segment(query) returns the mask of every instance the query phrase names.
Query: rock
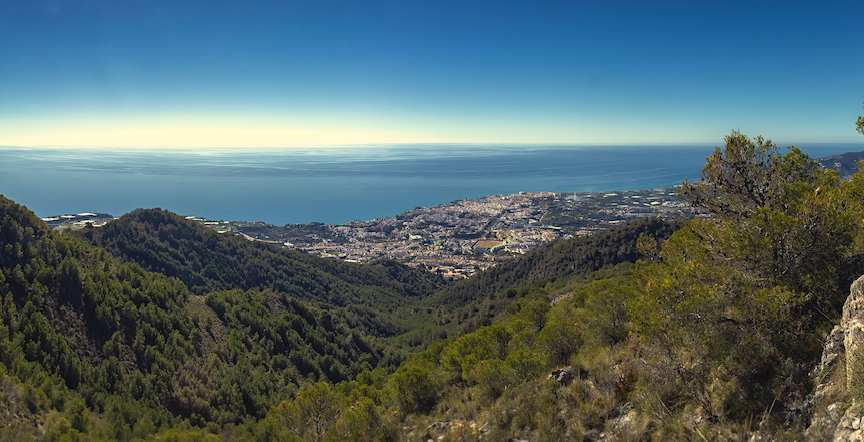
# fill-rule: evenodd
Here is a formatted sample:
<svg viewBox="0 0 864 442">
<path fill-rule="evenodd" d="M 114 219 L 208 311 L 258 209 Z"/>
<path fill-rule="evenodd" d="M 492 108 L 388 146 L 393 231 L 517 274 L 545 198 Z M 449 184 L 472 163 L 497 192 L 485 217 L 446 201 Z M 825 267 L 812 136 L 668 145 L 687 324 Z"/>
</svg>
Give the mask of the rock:
<svg viewBox="0 0 864 442">
<path fill-rule="evenodd" d="M 816 410 L 817 404 L 823 404 L 832 400 L 831 396 L 836 394 L 836 390 L 845 386 L 835 386 L 830 374 L 835 370 L 846 370 L 845 366 L 836 366 L 837 359 L 845 350 L 845 335 L 842 324 L 837 324 L 831 331 L 825 339 L 825 343 L 822 352 L 822 358 L 809 374 L 816 382 L 816 387 L 807 397 L 799 408 L 792 411 L 786 420 L 788 424 L 791 419 L 800 416 L 804 422 L 810 422 L 810 428 L 806 429 L 808 434 L 817 431 L 822 431 L 826 428 L 836 426 L 840 419 L 840 413 L 835 410 L 842 404 L 836 402 L 827 408 L 828 412 Z M 834 411 L 830 407 L 835 406 Z"/>
<path fill-rule="evenodd" d="M 558 296 L 549 303 L 553 306 L 554 306 L 561 302 L 570 300 L 573 298 L 574 294 L 573 292 L 569 292 Z"/>
<path fill-rule="evenodd" d="M 572 383 L 579 371 L 577 367 L 569 366 L 564 368 L 553 370 L 548 377 L 549 379 L 553 379 L 566 386 Z"/>
<path fill-rule="evenodd" d="M 607 431 L 600 433 L 599 440 L 618 440 L 625 439 L 629 436 L 637 434 L 638 413 L 633 409 L 629 402 L 620 409 L 621 414 L 613 420 L 606 423 Z"/>
<path fill-rule="evenodd" d="M 851 388 L 856 369 L 860 364 L 864 343 L 864 276 L 857 279 L 851 286 L 850 294 L 844 304 L 841 325 L 843 330 L 846 362 L 846 388 L 848 392 Z M 861 424 L 862 404 L 853 403 L 846 410 L 836 427 L 833 438 L 834 441 L 859 441 L 864 442 L 864 431 Z"/>
<path fill-rule="evenodd" d="M 864 275 L 853 283 L 850 289 L 850 294 L 844 303 L 841 323 L 833 329 L 826 339 L 820 362 L 811 373 L 817 383 L 813 393 L 807 398 L 805 406 L 808 414 L 819 404 L 827 401 L 836 400 L 822 410 L 816 410 L 810 425 L 805 434 L 808 440 L 859 441 L 864 442 L 864 429 L 862 423 L 862 404 L 835 401 L 843 396 L 837 394 L 837 387 L 828 380 L 831 370 L 836 369 L 845 370 L 846 377 L 845 391 L 850 391 L 856 366 L 864 355 L 864 294 Z M 835 367 L 835 362 L 842 353 L 845 353 L 846 366 Z"/>
<path fill-rule="evenodd" d="M 846 358 L 847 390 L 852 386 L 852 374 L 853 368 L 860 357 L 861 347 L 864 343 L 864 276 L 857 279 L 852 285 L 849 296 L 844 304 L 841 324 L 844 334 L 844 341 Z"/>
<path fill-rule="evenodd" d="M 844 340 L 845 334 L 842 326 L 838 324 L 832 330 L 826 338 L 823 349 L 820 362 L 811 372 L 811 376 L 818 379 L 828 373 L 836 359 L 844 352 L 845 344 Z"/>
<path fill-rule="evenodd" d="M 427 435 L 436 436 L 444 434 L 450 426 L 450 422 L 440 422 L 440 421 L 432 424 L 427 427 L 426 432 L 427 430 Z"/>
<path fill-rule="evenodd" d="M 849 442 L 864 442 L 864 432 L 861 428 L 861 418 L 859 414 L 852 411 L 858 407 L 850 407 L 843 416 L 838 424 L 833 436 L 833 441 L 838 442 L 848 441 Z"/>
</svg>

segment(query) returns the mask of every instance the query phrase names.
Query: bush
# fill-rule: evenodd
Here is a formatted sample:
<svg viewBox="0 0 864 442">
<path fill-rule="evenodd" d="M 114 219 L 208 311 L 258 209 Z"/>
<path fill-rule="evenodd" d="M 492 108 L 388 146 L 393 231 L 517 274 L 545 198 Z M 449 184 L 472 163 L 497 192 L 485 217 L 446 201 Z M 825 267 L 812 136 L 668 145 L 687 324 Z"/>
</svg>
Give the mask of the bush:
<svg viewBox="0 0 864 442">
<path fill-rule="evenodd" d="M 391 381 L 396 401 L 401 411 L 406 414 L 415 413 L 425 413 L 431 411 L 437 403 L 441 387 L 427 368 L 414 365 L 404 365 L 392 376 Z"/>
</svg>

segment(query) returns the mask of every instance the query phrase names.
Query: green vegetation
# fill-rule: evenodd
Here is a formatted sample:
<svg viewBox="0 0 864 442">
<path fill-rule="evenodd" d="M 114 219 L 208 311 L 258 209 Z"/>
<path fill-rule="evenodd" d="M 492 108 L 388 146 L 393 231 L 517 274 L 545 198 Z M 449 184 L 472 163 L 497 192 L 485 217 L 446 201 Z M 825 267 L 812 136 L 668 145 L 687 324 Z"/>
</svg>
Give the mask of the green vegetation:
<svg viewBox="0 0 864 442">
<path fill-rule="evenodd" d="M 460 281 L 427 298 L 418 300 L 416 309 L 431 311 L 448 336 L 458 336 L 490 323 L 502 314 L 505 308 L 515 299 L 521 298 L 532 290 L 558 287 L 572 280 L 586 282 L 607 276 L 601 269 L 624 263 L 635 263 L 640 256 L 635 241 L 643 234 L 663 240 L 682 225 L 678 221 L 669 222 L 656 218 L 645 218 L 628 222 L 590 236 L 556 241 L 542 245 L 517 259 L 506 261 L 469 279 Z M 406 334 L 403 339 L 421 340 L 427 345 L 432 342 L 429 338 L 442 336 L 442 330 L 422 327 Z"/>
<path fill-rule="evenodd" d="M 389 262 L 371 266 L 365 266 L 334 260 L 325 260 L 270 244 L 246 240 L 236 235 L 221 235 L 169 212 L 157 209 L 138 209 L 101 228 L 86 229 L 78 233 L 93 244 L 104 248 L 121 259 L 137 263 L 147 270 L 179 278 L 194 294 L 203 295 L 212 291 L 238 289 L 269 289 L 307 300 L 342 306 L 353 304 L 368 305 L 372 303 L 392 308 L 404 302 L 404 298 L 429 295 L 444 283 L 431 275 Z"/>
<path fill-rule="evenodd" d="M 377 390 L 345 382 L 332 387 L 337 391 L 360 392 L 389 413 L 400 439 L 489 440 L 591 440 L 605 438 L 631 440 L 714 440 L 745 439 L 756 433 L 793 440 L 802 438 L 814 410 L 806 410 L 805 398 L 814 387 L 810 372 L 821 352 L 821 340 L 837 320 L 851 280 L 864 272 L 861 258 L 864 173 L 858 173 L 849 181 L 839 181 L 836 172 L 822 170 L 797 148 L 782 154 L 772 142 L 735 133 L 707 161 L 701 181 L 683 185 L 680 195 L 693 206 L 710 214 L 710 218 L 691 220 L 665 240 L 643 234 L 620 242 L 642 253 L 643 260 L 634 266 L 625 263 L 591 274 L 574 275 L 552 261 L 534 266 L 531 260 L 549 256 L 561 242 L 431 297 L 441 303 L 494 293 L 503 294 L 525 290 L 506 304 L 504 318 L 469 333 L 435 345 L 409 359 Z M 850 399 L 861 395 L 857 389 L 848 393 Z"/>
<path fill-rule="evenodd" d="M 6 406 L 23 411 L 5 417 L 3 434 L 40 439 L 103 439 L 132 440 L 143 437 L 205 438 L 214 431 L 243 438 L 319 437 L 327 427 L 351 435 L 396 438 L 394 417 L 387 414 L 390 404 L 398 403 L 403 410 L 428 411 L 436 404 L 440 386 L 432 368 L 405 367 L 386 380 L 411 348 L 424 347 L 434 340 L 497 318 L 505 305 L 552 281 L 540 258 L 543 254 L 584 283 L 593 268 L 636 257 L 613 248 L 615 235 L 631 237 L 646 226 L 669 230 L 669 225 L 656 220 L 634 223 L 595 237 L 562 241 L 557 254 L 537 251 L 525 266 L 508 266 L 488 272 L 489 277 L 520 283 L 500 287 L 514 290 L 498 296 L 489 287 L 469 299 L 453 299 L 463 288 L 434 295 L 448 301 L 441 307 L 431 293 L 444 282 L 391 262 L 363 266 L 316 258 L 214 232 L 162 210 L 138 210 L 101 229 L 83 229 L 75 235 L 50 230 L 26 208 L 4 199 L 2 203 L 2 327 L 0 331 Z M 334 384 L 341 386 L 328 401 L 338 405 L 340 419 L 325 427 L 274 427 L 273 410 L 279 410 L 279 422 L 301 422 L 308 406 L 288 407 L 299 386 L 316 385 L 319 390 Z M 524 355 L 510 361 L 520 379 L 537 370 Z M 496 376 L 494 364 L 465 375 L 478 379 Z M 514 271 L 539 273 L 520 282 L 509 274 Z M 490 393 L 505 385 L 489 379 Z M 601 253 L 593 249 L 608 242 Z M 546 335 L 550 347 L 556 339 Z"/>
<path fill-rule="evenodd" d="M 856 130 L 863 135 L 864 135 L 864 117 L 860 116 L 859 116 L 856 123 Z"/>
<path fill-rule="evenodd" d="M 190 294 L 177 279 L 146 272 L 137 265 L 117 262 L 103 250 L 92 248 L 78 239 L 50 231 L 31 212 L 3 198 L 0 202 L 0 294 L 0 368 L 5 382 L 21 394 L 7 393 L 3 401 L 13 408 L 23 406 L 24 414 L 5 416 L 4 429 L 10 437 L 39 436 L 36 425 L 24 429 L 22 422 L 45 423 L 47 439 L 55 430 L 65 434 L 85 433 L 96 424 L 89 419 L 91 412 L 98 413 L 101 425 L 96 433 L 99 437 L 127 439 L 134 435 L 149 432 L 143 425 L 154 428 L 175 423 L 170 411 L 162 405 L 173 401 L 169 379 L 194 355 L 202 336 L 182 306 Z"/>
<path fill-rule="evenodd" d="M 50 230 L 27 209 L 3 198 L 0 202 L 0 351 L 0 372 L 9 388 L 4 403 L 27 411 L 7 416 L 3 428 L 39 438 L 38 425 L 56 422 L 61 433 L 125 440 L 184 425 L 223 428 L 262 418 L 270 408 L 294 393 L 298 386 L 322 380 L 340 382 L 381 366 L 392 371 L 405 356 L 405 349 L 385 340 L 408 327 L 386 311 L 431 292 L 440 281 L 395 263 L 361 266 L 309 257 L 215 233 L 162 210 L 138 211 L 103 230 L 85 229 L 80 232 L 85 239 L 106 241 L 121 257 L 138 256 L 142 264 L 162 271 L 153 273 L 132 262 L 123 262 L 71 235 Z M 204 285 L 220 289 L 202 295 Z"/>
<path fill-rule="evenodd" d="M 701 181 L 683 184 L 679 196 L 708 216 L 689 221 L 637 220 L 588 237 L 552 242 L 468 280 L 452 284 L 392 262 L 361 265 L 325 260 L 214 232 L 163 210 L 137 210 L 99 229 L 87 228 L 73 234 L 53 231 L 23 207 L 0 196 L 0 440 L 258 440 L 512 440 L 728 440 L 761 434 L 783 439 L 801 439 L 814 411 L 804 402 L 815 386 L 810 372 L 820 357 L 822 339 L 838 320 L 851 280 L 864 272 L 864 171 L 844 182 L 793 147 L 784 154 L 770 141 L 733 132 L 706 162 Z M 840 400 L 861 400 L 862 381 L 854 370 L 850 390 L 831 393 Z"/>
</svg>

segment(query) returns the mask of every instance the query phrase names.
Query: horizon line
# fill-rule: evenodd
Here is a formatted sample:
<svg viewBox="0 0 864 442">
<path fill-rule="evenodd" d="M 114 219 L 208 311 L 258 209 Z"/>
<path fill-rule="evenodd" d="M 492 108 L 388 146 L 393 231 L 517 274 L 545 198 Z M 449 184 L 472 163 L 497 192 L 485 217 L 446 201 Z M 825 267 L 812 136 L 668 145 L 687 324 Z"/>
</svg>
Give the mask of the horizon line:
<svg viewBox="0 0 864 442">
<path fill-rule="evenodd" d="M 702 147 L 709 146 L 720 147 L 721 144 L 709 142 L 677 142 L 618 143 L 553 142 L 401 142 L 379 143 L 332 144 L 287 145 L 279 146 L 156 146 L 139 145 L 135 146 L 113 145 L 115 146 L 74 145 L 0 145 L 0 149 L 23 149 L 92 150 L 148 150 L 199 151 L 207 150 L 230 151 L 253 151 L 294 150 L 374 148 L 425 146 L 454 147 L 463 147 L 467 146 L 476 147 L 557 147 L 561 148 L 572 147 Z M 765 138 L 780 147 L 821 144 L 828 145 L 861 145 L 864 150 L 864 143 L 852 141 L 832 141 L 826 140 L 791 143 L 781 142 Z"/>
</svg>

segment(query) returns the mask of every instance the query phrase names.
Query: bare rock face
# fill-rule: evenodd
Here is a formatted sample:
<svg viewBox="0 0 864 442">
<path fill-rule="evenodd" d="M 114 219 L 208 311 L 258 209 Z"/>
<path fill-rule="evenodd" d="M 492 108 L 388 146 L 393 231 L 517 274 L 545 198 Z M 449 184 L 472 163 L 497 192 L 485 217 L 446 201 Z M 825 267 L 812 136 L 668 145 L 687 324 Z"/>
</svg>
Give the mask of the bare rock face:
<svg viewBox="0 0 864 442">
<path fill-rule="evenodd" d="M 860 367 L 859 361 L 864 355 L 864 276 L 857 279 L 851 286 L 850 295 L 844 304 L 841 325 L 843 330 L 846 362 L 846 390 L 851 391 L 856 367 Z M 864 425 L 862 425 L 862 404 L 853 404 L 848 407 L 837 425 L 833 435 L 833 441 L 849 441 L 864 442 Z"/>
<path fill-rule="evenodd" d="M 839 369 L 845 372 L 846 366 L 840 364 L 838 359 L 844 352 L 844 331 L 842 325 L 836 325 L 826 338 L 820 362 L 810 373 L 811 377 L 816 381 L 815 389 L 806 399 L 801 409 L 802 417 L 809 421 L 810 425 L 806 432 L 806 440 L 817 440 L 821 441 L 834 440 L 833 435 L 843 415 L 843 403 L 836 401 L 834 392 L 845 389 L 845 385 L 835 385 L 834 378 L 831 374 Z M 823 405 L 829 403 L 827 407 Z"/>
<path fill-rule="evenodd" d="M 811 372 L 811 376 L 817 379 L 821 377 L 828 371 L 832 369 L 834 364 L 838 357 L 844 353 L 845 345 L 845 333 L 842 325 L 836 325 L 826 338 L 823 351 L 820 362 Z M 845 366 L 842 368 L 845 370 Z"/>
<path fill-rule="evenodd" d="M 862 428 L 862 417 L 856 413 L 851 412 L 851 407 L 842 417 L 834 433 L 833 438 L 833 442 L 860 442 L 864 441 L 864 428 Z"/>
<path fill-rule="evenodd" d="M 812 415 L 811 425 L 805 433 L 807 440 L 854 441 L 864 441 L 864 427 L 861 414 L 862 404 L 849 404 L 843 397 L 842 390 L 849 391 L 855 364 L 864 354 L 864 275 L 852 284 L 849 296 L 844 304 L 841 323 L 835 327 L 826 338 L 820 362 L 810 374 L 817 382 L 815 390 L 808 398 L 805 405 L 806 413 L 810 414 L 815 407 L 819 409 Z M 837 370 L 845 371 L 846 385 L 834 385 L 830 373 Z M 838 358 L 845 353 L 845 365 L 838 365 Z"/>
<path fill-rule="evenodd" d="M 847 389 L 851 388 L 852 374 L 852 368 L 862 355 L 862 346 L 864 346 L 864 276 L 857 279 L 851 286 L 850 295 L 844 304 L 841 324 L 844 334 L 844 342 L 846 359 Z"/>
</svg>

